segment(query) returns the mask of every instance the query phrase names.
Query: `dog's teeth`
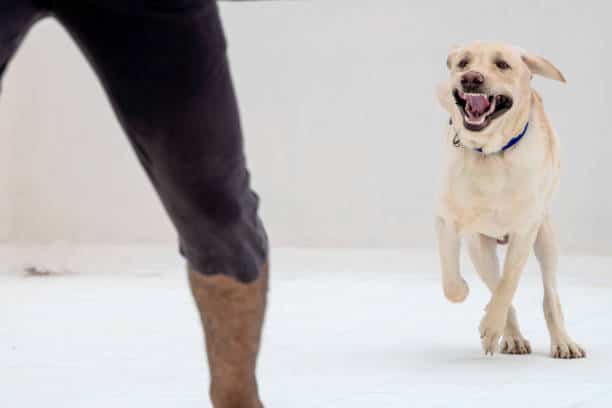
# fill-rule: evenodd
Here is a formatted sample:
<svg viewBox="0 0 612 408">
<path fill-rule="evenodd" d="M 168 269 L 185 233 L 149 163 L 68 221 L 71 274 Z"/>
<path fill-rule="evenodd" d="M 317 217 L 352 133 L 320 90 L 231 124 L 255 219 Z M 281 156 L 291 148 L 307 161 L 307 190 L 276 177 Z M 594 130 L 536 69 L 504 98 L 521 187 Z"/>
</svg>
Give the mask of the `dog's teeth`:
<svg viewBox="0 0 612 408">
<path fill-rule="evenodd" d="M 484 123 L 485 119 L 486 119 L 484 115 L 475 120 L 469 117 L 470 116 L 465 116 L 466 121 L 471 124 L 478 125 Z"/>
<path fill-rule="evenodd" d="M 494 98 L 490 105 L 489 109 L 487 113 L 490 113 L 494 111 L 496 106 L 496 99 Z"/>
</svg>

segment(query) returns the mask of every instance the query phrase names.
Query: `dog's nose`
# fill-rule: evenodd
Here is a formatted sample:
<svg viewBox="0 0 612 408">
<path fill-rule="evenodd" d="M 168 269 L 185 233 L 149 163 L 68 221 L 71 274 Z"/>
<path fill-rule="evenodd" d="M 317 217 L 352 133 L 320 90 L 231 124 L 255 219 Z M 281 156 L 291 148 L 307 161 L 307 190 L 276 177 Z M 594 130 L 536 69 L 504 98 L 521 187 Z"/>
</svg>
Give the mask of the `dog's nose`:
<svg viewBox="0 0 612 408">
<path fill-rule="evenodd" d="M 479 72 L 473 71 L 469 71 L 462 76 L 460 81 L 462 86 L 464 90 L 469 92 L 478 91 L 480 87 L 484 84 L 485 80 L 484 76 Z"/>
</svg>

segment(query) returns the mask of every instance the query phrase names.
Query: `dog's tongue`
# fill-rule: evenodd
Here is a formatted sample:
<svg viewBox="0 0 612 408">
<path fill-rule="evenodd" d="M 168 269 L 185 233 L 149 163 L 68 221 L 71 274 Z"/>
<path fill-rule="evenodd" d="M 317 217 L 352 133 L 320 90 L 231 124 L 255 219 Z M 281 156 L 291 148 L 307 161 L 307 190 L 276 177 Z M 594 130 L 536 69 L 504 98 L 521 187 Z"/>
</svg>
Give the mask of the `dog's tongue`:
<svg viewBox="0 0 612 408">
<path fill-rule="evenodd" d="M 469 115 L 473 117 L 480 117 L 488 111 L 490 104 L 488 96 L 481 94 L 465 94 L 466 102 L 466 110 Z"/>
</svg>

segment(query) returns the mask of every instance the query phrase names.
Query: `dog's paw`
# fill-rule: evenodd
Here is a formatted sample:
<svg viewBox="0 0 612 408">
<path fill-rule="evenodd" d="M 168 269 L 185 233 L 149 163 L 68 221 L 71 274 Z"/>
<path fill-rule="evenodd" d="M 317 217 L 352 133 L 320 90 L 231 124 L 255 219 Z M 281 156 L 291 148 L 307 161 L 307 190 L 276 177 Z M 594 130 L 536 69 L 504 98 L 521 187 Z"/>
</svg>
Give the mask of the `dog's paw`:
<svg viewBox="0 0 612 408">
<path fill-rule="evenodd" d="M 532 350 L 531 346 L 528 340 L 519 335 L 504 335 L 502 339 L 500 349 L 501 353 L 507 354 L 520 355 L 531 354 Z"/>
<path fill-rule="evenodd" d="M 482 320 L 479 329 L 483 349 L 486 355 L 493 355 L 498 349 L 499 341 L 503 333 L 506 317 L 503 313 L 499 313 L 493 312 L 489 309 Z"/>
<path fill-rule="evenodd" d="M 482 326 L 480 330 L 482 347 L 486 355 L 493 355 L 497 352 L 498 348 L 499 341 L 502 331 L 490 328 L 482 328 Z"/>
<path fill-rule="evenodd" d="M 447 282 L 444 282 L 443 286 L 445 295 L 448 300 L 455 303 L 459 303 L 464 301 L 467 297 L 469 293 L 469 287 L 467 283 L 464 279 L 460 279 Z"/>
<path fill-rule="evenodd" d="M 579 345 L 570 339 L 566 338 L 555 341 L 551 344 L 551 355 L 553 358 L 566 359 L 572 359 L 585 358 L 586 354 L 585 350 Z"/>
</svg>

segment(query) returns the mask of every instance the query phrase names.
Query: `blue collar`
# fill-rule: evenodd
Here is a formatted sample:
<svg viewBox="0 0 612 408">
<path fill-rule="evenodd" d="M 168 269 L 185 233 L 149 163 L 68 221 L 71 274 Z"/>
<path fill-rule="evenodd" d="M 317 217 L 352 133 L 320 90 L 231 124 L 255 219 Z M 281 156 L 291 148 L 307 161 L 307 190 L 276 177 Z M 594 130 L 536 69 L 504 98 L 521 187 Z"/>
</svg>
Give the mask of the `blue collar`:
<svg viewBox="0 0 612 408">
<path fill-rule="evenodd" d="M 529 123 L 528 121 L 520 134 L 513 138 L 509 140 L 507 144 L 503 146 L 501 150 L 492 154 L 502 153 L 511 148 L 519 142 L 525 135 L 528 129 Z M 459 138 L 458 132 L 457 131 L 453 140 L 453 144 L 457 147 L 465 147 L 461 142 Z M 480 153 L 484 153 L 482 148 L 472 149 Z"/>
</svg>

